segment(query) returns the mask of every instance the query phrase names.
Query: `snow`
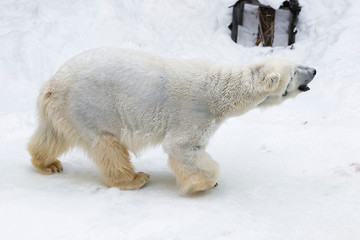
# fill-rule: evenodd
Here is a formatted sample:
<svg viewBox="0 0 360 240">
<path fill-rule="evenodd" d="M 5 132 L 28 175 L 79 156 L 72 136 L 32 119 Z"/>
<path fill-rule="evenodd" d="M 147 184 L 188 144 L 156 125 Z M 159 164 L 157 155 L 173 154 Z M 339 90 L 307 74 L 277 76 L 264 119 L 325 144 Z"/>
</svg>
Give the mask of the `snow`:
<svg viewBox="0 0 360 240">
<path fill-rule="evenodd" d="M 170 1 L 150 0 L 146 1 L 82 0 L 46 1 L 2 0 L 0 4 L 0 180 L 0 239 L 239 239 L 272 239 L 276 240 L 301 239 L 359 239 L 360 231 L 360 124 L 360 66 L 360 27 L 360 2 L 356 0 L 303 0 L 294 49 L 280 47 L 274 48 L 246 47 L 233 43 L 227 27 L 231 20 L 231 6 L 235 1 L 226 0 Z M 31 165 L 26 145 L 37 124 L 35 104 L 40 87 L 64 61 L 83 50 L 102 46 L 112 46 L 135 49 L 169 57 L 206 59 L 221 63 L 250 63 L 258 61 L 267 55 L 286 57 L 298 63 L 315 67 L 319 73 L 310 85 L 311 90 L 279 106 L 265 110 L 254 110 L 240 117 L 228 120 L 214 135 L 207 150 L 221 166 L 219 187 L 206 192 L 184 197 L 177 188 L 174 177 L 167 164 L 167 157 L 159 147 L 149 149 L 138 156 L 133 156 L 136 169 L 151 174 L 151 181 L 140 191 L 123 191 L 113 188 L 106 188 L 96 167 L 81 150 L 75 150 L 60 158 L 64 166 L 64 173 L 47 176 L 39 175 Z M 269 4 L 276 7 L 282 0 L 265 0 Z"/>
<path fill-rule="evenodd" d="M 285 1 L 281 0 L 260 0 L 259 2 L 264 5 L 270 6 L 275 9 L 279 9 L 279 8 L 282 4 Z M 300 2 L 302 2 L 301 0 Z"/>
</svg>

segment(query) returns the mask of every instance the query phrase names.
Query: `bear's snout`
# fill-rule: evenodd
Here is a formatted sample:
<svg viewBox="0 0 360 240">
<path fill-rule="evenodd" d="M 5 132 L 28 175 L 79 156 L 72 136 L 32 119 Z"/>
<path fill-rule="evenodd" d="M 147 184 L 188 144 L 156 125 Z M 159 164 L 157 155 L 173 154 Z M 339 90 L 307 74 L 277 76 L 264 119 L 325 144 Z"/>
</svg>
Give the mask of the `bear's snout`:
<svg viewBox="0 0 360 240">
<path fill-rule="evenodd" d="M 303 66 L 299 68 L 300 72 L 299 75 L 302 75 L 304 80 L 302 81 L 300 81 L 300 86 L 299 84 L 298 90 L 302 91 L 303 92 L 310 90 L 310 89 L 308 86 L 308 85 L 314 78 L 317 72 L 315 68 L 305 67 L 304 68 Z"/>
</svg>

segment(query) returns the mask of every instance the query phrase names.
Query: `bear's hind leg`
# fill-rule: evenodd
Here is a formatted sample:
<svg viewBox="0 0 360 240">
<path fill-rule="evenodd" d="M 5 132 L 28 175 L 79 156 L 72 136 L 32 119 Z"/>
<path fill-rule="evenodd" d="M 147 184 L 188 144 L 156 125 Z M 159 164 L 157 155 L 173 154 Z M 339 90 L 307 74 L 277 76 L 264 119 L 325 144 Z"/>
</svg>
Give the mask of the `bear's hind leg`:
<svg viewBox="0 0 360 240">
<path fill-rule="evenodd" d="M 56 131 L 49 122 L 42 122 L 32 137 L 29 143 L 27 148 L 29 152 L 32 157 L 32 164 L 40 173 L 45 174 L 50 174 L 63 171 L 62 163 L 59 160 L 55 159 L 69 149 L 66 141 L 63 136 Z"/>
<path fill-rule="evenodd" d="M 138 189 L 148 182 L 149 178 L 149 175 L 142 172 L 135 173 L 132 165 L 130 161 L 130 156 L 128 151 L 126 147 L 120 143 L 120 141 L 115 137 L 109 134 L 100 137 L 96 142 L 90 149 L 90 154 L 94 159 L 102 174 L 105 184 L 110 187 L 117 187 L 123 190 L 129 190 Z"/>
</svg>

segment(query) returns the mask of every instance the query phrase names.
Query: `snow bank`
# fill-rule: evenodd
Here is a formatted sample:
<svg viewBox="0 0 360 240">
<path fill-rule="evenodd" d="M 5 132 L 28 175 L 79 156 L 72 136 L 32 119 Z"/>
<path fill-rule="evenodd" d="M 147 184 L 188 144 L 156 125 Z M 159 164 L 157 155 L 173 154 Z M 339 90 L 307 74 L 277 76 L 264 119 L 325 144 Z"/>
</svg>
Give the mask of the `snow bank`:
<svg viewBox="0 0 360 240">
<path fill-rule="evenodd" d="M 227 8 L 235 2 L 227 0 L 141 1 L 92 0 L 88 1 L 79 0 L 49 1 L 2 0 L 0 4 L 0 167 L 0 211 L 1 239 L 177 239 L 357 239 L 359 235 L 360 213 L 360 148 L 358 143 L 360 135 L 360 83 L 357 79 L 360 74 L 360 53 L 356 44 L 360 41 L 359 17 L 360 2 L 355 0 L 303 0 L 294 50 L 279 48 L 244 47 L 231 41 L 227 27 L 231 20 L 231 9 Z M 267 55 L 281 56 L 318 69 L 318 75 L 310 86 L 312 90 L 280 106 L 264 111 L 255 110 L 244 116 L 232 119 L 219 129 L 208 146 L 208 151 L 221 166 L 219 188 L 190 197 L 182 196 L 175 186 L 175 180 L 166 163 L 166 157 L 160 148 L 150 149 L 134 159 L 136 169 L 150 173 L 153 179 L 145 188 L 138 191 L 121 191 L 105 187 L 97 170 L 79 149 L 60 158 L 64 164 L 64 174 L 43 177 L 31 167 L 25 144 L 36 126 L 35 101 L 41 84 L 48 79 L 65 60 L 83 50 L 101 46 L 112 46 L 136 49 L 170 57 L 183 58 L 201 58 L 223 63 L 248 63 L 257 61 Z M 281 1 L 262 0 L 276 8 Z"/>
</svg>

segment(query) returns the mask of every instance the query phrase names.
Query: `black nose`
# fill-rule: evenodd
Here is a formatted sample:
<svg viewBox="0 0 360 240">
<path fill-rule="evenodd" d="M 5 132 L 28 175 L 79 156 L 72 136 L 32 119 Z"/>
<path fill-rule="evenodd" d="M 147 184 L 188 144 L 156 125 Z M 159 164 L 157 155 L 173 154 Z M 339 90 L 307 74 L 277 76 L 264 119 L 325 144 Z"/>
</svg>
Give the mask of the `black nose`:
<svg viewBox="0 0 360 240">
<path fill-rule="evenodd" d="M 315 68 L 313 71 L 313 75 L 315 76 L 317 71 L 316 70 Z"/>
</svg>

